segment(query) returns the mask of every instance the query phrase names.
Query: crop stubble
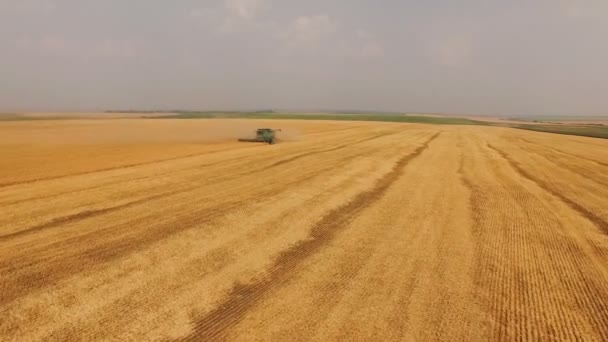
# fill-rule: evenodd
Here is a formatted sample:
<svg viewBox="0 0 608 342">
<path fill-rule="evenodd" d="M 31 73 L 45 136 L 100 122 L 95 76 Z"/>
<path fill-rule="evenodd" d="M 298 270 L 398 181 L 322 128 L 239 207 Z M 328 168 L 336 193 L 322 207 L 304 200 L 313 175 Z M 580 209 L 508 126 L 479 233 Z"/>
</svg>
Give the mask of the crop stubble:
<svg viewBox="0 0 608 342">
<path fill-rule="evenodd" d="M 313 340 L 344 339 L 397 340 L 563 339 L 608 340 L 608 143 L 604 140 L 486 127 L 436 126 L 378 123 L 272 121 L 272 125 L 299 131 L 302 138 L 273 146 L 233 143 L 228 129 L 215 141 L 198 140 L 193 131 L 217 130 L 226 121 L 122 120 L 85 121 L 12 123 L 0 126 L 2 161 L 0 173 L 0 314 L 0 340 L 134 339 L 227 340 Z M 126 126 L 140 131 L 136 138 L 127 139 L 109 131 Z M 86 131 L 115 138 L 87 140 Z"/>
</svg>

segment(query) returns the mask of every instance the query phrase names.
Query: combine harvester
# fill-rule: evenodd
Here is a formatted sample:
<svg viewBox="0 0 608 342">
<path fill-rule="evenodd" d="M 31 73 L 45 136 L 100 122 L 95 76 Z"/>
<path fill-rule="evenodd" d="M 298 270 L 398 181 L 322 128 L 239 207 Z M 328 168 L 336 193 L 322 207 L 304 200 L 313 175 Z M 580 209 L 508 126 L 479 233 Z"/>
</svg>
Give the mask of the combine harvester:
<svg viewBox="0 0 608 342">
<path fill-rule="evenodd" d="M 240 142 L 261 142 L 271 144 L 271 145 L 276 143 L 276 134 L 274 133 L 282 131 L 280 129 L 276 130 L 271 129 L 267 128 L 256 129 L 256 138 L 254 139 L 239 139 Z"/>
</svg>

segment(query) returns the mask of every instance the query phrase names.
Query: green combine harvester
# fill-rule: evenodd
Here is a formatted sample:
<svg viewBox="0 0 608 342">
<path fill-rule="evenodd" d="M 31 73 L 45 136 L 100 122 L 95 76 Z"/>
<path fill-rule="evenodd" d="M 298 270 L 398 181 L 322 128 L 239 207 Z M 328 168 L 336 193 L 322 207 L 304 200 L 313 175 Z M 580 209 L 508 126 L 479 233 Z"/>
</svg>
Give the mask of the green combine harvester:
<svg viewBox="0 0 608 342">
<path fill-rule="evenodd" d="M 244 142 L 261 142 L 271 144 L 275 144 L 276 142 L 276 132 L 280 132 L 281 130 L 280 129 L 276 130 L 267 128 L 261 128 L 256 130 L 256 138 L 254 139 L 239 139 L 239 141 Z"/>
</svg>

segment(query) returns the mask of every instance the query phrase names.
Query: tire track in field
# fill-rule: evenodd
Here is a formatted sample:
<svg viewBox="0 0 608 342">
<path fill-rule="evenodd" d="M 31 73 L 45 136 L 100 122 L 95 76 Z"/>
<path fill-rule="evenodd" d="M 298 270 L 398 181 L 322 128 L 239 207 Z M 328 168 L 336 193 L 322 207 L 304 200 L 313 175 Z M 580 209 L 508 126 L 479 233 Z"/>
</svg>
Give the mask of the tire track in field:
<svg viewBox="0 0 608 342">
<path fill-rule="evenodd" d="M 538 186 L 560 199 L 573 209 L 586 218 L 599 228 L 604 234 L 608 235 L 608 224 L 605 220 L 581 205 L 570 199 L 560 192 L 555 190 L 547 183 L 539 178 L 534 176 L 521 167 L 519 163 L 514 160 L 502 150 L 498 149 L 490 144 L 487 144 L 488 147 L 498 153 L 502 157 L 522 176 L 536 183 Z"/>
<path fill-rule="evenodd" d="M 325 216 L 313 227 L 309 238 L 300 242 L 279 255 L 267 275 L 262 279 L 251 284 L 237 284 L 222 303 L 213 310 L 197 321 L 193 333 L 182 340 L 186 341 L 215 340 L 221 339 L 227 330 L 239 322 L 251 308 L 255 306 L 267 293 L 284 284 L 290 273 L 298 264 L 312 255 L 328 243 L 335 235 L 339 231 L 346 228 L 348 223 L 358 214 L 368 206 L 378 200 L 399 177 L 409 162 L 424 152 L 429 146 L 442 132 L 438 132 L 430 138 L 412 153 L 401 158 L 396 164 L 391 171 L 379 180 L 372 189 L 360 193 L 350 202 L 333 210 Z"/>
</svg>

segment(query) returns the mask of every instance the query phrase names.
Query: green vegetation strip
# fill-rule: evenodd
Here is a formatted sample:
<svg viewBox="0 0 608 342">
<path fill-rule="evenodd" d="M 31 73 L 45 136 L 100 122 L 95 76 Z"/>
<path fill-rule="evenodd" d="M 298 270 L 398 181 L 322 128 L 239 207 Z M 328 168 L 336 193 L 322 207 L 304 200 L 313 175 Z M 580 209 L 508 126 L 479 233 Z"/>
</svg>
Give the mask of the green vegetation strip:
<svg viewBox="0 0 608 342">
<path fill-rule="evenodd" d="M 515 125 L 510 127 L 540 132 L 552 133 L 559 134 L 591 137 L 608 139 L 608 126 L 587 125 L 583 126 L 577 125 Z"/>
<path fill-rule="evenodd" d="M 0 122 L 3 121 L 34 121 L 57 120 L 63 120 L 78 119 L 78 117 L 55 116 L 28 116 L 20 114 L 5 114 L 3 112 L 0 116 Z"/>
</svg>

